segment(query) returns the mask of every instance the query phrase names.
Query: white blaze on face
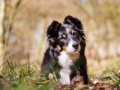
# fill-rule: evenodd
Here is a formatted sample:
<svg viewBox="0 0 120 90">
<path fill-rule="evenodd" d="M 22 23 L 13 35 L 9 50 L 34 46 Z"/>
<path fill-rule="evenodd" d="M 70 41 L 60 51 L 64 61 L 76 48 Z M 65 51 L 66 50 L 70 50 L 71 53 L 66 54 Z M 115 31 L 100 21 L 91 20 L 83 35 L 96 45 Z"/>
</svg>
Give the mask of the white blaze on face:
<svg viewBox="0 0 120 90">
<path fill-rule="evenodd" d="M 67 47 L 66 50 L 67 53 L 72 53 L 76 51 L 76 50 L 73 46 L 74 43 L 77 43 L 75 41 L 71 39 L 70 42 L 69 42 Z M 77 52 L 78 51 L 81 49 L 81 48 L 79 44 Z M 67 33 L 69 33 L 69 29 L 67 29 Z"/>
<path fill-rule="evenodd" d="M 72 41 L 70 41 L 66 49 L 68 53 L 69 52 L 74 52 L 75 50 L 75 48 L 73 46 L 74 42 Z"/>
</svg>

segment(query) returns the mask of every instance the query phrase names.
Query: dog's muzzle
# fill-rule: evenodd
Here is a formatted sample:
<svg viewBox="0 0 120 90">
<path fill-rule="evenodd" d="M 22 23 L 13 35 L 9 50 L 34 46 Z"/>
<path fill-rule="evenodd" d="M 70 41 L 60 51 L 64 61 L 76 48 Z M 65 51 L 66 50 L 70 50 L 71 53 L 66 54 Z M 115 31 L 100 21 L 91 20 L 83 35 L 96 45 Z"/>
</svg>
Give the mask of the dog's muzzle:
<svg viewBox="0 0 120 90">
<path fill-rule="evenodd" d="M 68 53 L 73 53 L 80 50 L 80 44 L 79 46 L 78 42 L 73 41 L 69 42 L 69 43 L 66 50 L 67 50 Z"/>
</svg>

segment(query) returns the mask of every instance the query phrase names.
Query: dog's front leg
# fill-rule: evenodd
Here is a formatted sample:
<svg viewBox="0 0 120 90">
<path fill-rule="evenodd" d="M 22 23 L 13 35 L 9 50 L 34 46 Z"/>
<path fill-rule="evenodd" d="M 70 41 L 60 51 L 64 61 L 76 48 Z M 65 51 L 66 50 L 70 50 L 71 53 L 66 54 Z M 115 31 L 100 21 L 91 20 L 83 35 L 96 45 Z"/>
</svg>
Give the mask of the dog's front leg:
<svg viewBox="0 0 120 90">
<path fill-rule="evenodd" d="M 70 85 L 70 76 L 71 70 L 70 72 L 69 68 L 62 68 L 60 71 L 60 80 L 59 80 L 62 85 Z"/>
</svg>

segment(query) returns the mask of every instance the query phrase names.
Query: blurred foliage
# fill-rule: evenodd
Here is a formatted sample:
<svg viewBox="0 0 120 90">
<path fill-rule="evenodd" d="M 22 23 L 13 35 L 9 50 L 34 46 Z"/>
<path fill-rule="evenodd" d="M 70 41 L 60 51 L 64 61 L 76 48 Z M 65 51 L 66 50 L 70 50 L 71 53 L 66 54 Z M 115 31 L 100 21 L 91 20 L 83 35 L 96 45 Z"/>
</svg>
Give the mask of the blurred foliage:
<svg viewBox="0 0 120 90">
<path fill-rule="evenodd" d="M 83 25 L 86 35 L 87 41 L 86 54 L 88 58 L 92 58 L 100 60 L 106 58 L 111 58 L 118 57 L 120 54 L 120 11 L 119 0 L 90 0 L 51 0 L 50 2 L 46 0 L 15 0 L 6 0 L 6 5 L 4 25 L 5 29 L 4 34 L 6 37 L 6 33 L 9 32 L 9 37 L 7 41 L 6 51 L 5 51 L 7 56 L 8 55 L 12 52 L 19 51 L 19 53 L 12 56 L 16 58 L 15 59 L 19 57 L 19 58 L 23 59 L 24 55 L 23 51 L 21 50 L 27 51 L 31 54 L 30 55 L 31 60 L 36 59 L 42 60 L 42 58 L 47 47 L 46 44 L 47 46 L 46 33 L 45 35 L 48 25 L 53 21 L 51 20 L 56 20 L 62 22 L 66 15 L 72 15 L 78 18 L 82 21 Z M 14 49 L 10 49 L 14 47 Z M 9 26 L 9 31 L 8 29 Z"/>
</svg>

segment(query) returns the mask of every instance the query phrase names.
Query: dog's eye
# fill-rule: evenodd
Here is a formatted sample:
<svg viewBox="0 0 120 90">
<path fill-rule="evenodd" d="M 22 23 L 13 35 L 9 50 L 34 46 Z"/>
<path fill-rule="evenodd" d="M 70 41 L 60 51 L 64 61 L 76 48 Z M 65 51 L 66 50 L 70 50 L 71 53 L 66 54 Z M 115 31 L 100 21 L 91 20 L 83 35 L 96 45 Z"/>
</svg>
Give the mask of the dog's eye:
<svg viewBox="0 0 120 90">
<path fill-rule="evenodd" d="M 67 37 L 64 33 L 62 36 L 63 39 L 66 39 Z"/>
<path fill-rule="evenodd" d="M 72 30 L 71 34 L 74 36 L 76 35 L 76 32 Z"/>
</svg>

